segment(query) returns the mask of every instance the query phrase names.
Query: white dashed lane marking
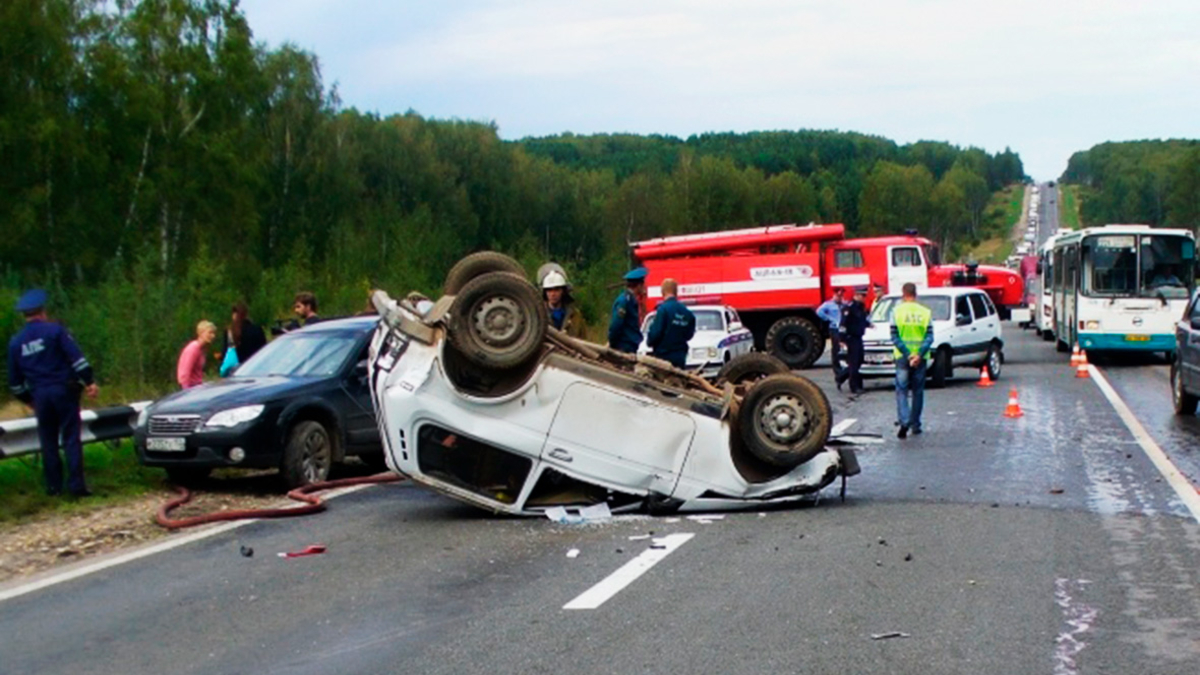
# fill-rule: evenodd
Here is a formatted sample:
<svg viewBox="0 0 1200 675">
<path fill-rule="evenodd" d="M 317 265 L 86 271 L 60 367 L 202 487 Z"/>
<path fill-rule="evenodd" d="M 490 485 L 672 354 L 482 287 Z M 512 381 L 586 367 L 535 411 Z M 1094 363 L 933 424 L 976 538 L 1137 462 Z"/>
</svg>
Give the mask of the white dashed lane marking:
<svg viewBox="0 0 1200 675">
<path fill-rule="evenodd" d="M 563 609 L 573 610 L 596 609 L 644 574 L 693 537 L 694 533 L 676 533 L 653 539 L 651 547 L 615 571 L 607 577 L 565 605 Z"/>
</svg>

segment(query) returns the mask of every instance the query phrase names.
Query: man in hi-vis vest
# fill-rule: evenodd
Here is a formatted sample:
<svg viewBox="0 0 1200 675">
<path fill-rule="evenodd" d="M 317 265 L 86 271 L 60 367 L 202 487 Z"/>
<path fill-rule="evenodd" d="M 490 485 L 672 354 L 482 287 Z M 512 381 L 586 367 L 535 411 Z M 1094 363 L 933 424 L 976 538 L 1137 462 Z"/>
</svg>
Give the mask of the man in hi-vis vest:
<svg viewBox="0 0 1200 675">
<path fill-rule="evenodd" d="M 916 285 L 910 282 L 902 286 L 902 302 L 893 310 L 891 331 L 896 369 L 895 382 L 899 430 L 898 438 L 905 439 L 910 430 L 915 434 L 922 433 L 921 416 L 923 407 L 924 387 L 928 356 L 933 342 L 933 329 L 930 309 L 916 302 Z M 908 398 L 911 391 L 911 406 Z"/>
</svg>

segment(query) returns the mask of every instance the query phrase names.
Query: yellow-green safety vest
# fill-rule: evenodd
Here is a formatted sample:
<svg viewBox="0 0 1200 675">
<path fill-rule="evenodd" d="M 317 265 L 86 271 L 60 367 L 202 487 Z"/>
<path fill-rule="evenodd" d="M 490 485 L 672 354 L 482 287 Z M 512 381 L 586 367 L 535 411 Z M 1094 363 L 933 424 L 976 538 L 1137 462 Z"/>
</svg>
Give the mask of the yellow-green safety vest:
<svg viewBox="0 0 1200 675">
<path fill-rule="evenodd" d="M 917 354 L 931 326 L 932 313 L 930 309 L 914 301 L 903 301 L 893 310 L 893 321 L 900 339 L 906 346 L 910 354 Z M 894 357 L 898 360 L 903 355 L 898 348 L 894 348 Z M 927 356 L 932 356 L 932 348 Z"/>
</svg>

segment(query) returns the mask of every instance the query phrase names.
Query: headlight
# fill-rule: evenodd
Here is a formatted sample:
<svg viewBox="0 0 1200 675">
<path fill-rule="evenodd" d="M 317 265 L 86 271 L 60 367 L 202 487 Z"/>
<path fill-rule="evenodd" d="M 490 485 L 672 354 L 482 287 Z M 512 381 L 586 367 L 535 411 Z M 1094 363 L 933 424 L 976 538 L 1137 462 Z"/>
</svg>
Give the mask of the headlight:
<svg viewBox="0 0 1200 675">
<path fill-rule="evenodd" d="M 139 428 L 146 426 L 148 422 L 150 414 L 150 406 L 148 405 L 140 411 L 138 415 L 136 423 L 136 427 Z"/>
<path fill-rule="evenodd" d="M 264 406 L 260 404 L 240 407 L 226 410 L 216 413 L 204 423 L 206 428 L 226 428 L 235 426 L 242 423 L 250 421 L 258 417 L 264 409 Z"/>
<path fill-rule="evenodd" d="M 1101 327 L 1099 321 L 1091 321 L 1086 321 L 1086 330 L 1097 330 Z"/>
<path fill-rule="evenodd" d="M 699 347 L 690 349 L 690 358 L 693 360 L 710 360 L 718 358 L 718 350 L 713 347 Z"/>
</svg>

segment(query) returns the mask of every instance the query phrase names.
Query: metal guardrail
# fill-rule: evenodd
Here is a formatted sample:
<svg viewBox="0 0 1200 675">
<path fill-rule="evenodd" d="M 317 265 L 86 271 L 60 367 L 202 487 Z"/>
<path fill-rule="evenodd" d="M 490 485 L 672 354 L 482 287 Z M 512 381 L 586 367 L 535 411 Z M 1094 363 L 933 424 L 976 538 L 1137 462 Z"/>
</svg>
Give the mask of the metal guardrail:
<svg viewBox="0 0 1200 675">
<path fill-rule="evenodd" d="M 113 440 L 132 436 L 138 414 L 153 401 L 141 401 L 125 405 L 92 410 L 84 410 L 81 414 L 81 437 L 84 444 L 101 441 Z M 41 451 L 37 430 L 37 422 L 35 418 L 24 418 L 0 423 L 0 460 Z"/>
</svg>

